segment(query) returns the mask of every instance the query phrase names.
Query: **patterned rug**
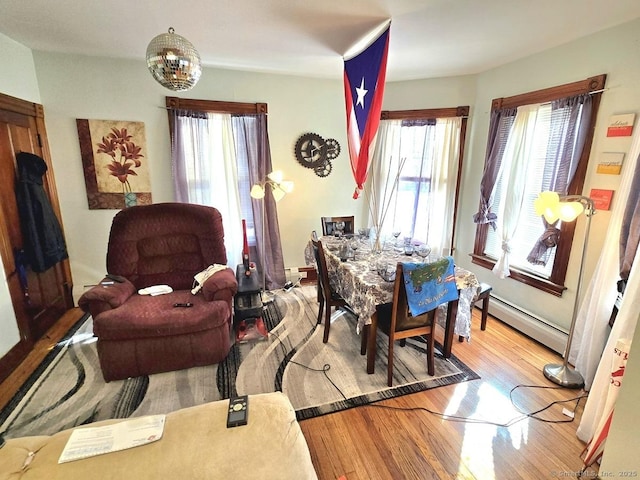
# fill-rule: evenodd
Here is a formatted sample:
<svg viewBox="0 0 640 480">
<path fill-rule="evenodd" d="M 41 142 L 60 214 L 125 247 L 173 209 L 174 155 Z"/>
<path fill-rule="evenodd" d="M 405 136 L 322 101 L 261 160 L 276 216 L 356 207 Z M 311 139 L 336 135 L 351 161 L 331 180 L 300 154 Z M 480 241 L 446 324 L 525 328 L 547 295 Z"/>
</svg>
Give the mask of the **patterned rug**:
<svg viewBox="0 0 640 480">
<path fill-rule="evenodd" d="M 227 359 L 220 364 L 105 383 L 101 375 L 90 317 L 80 321 L 47 357 L 6 408 L 0 412 L 0 434 L 8 438 L 31 435 L 51 434 L 63 429 L 100 420 L 163 413 L 236 395 L 283 391 L 290 399 L 300 420 L 414 392 L 480 378 L 456 358 L 445 359 L 436 351 L 435 376 L 427 375 L 423 341 L 408 340 L 405 348 L 395 348 L 394 387 L 388 388 L 386 382 L 386 336 L 379 333 L 375 375 L 366 374 L 366 356 L 360 356 L 360 338 L 356 331 L 356 318 L 342 311 L 333 314 L 330 339 L 326 345 L 322 343 L 323 326 L 316 327 L 317 307 L 315 286 L 306 286 L 287 292 L 277 291 L 273 301 L 267 304 L 263 317 L 269 333 L 268 338 L 234 345 Z"/>
</svg>

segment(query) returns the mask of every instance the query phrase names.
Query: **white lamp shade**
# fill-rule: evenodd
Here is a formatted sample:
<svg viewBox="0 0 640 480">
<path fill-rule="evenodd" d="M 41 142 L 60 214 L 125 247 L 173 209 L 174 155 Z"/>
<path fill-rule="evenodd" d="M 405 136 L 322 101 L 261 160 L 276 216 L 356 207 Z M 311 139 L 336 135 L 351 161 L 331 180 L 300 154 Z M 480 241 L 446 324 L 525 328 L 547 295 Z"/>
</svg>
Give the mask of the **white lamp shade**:
<svg viewBox="0 0 640 480">
<path fill-rule="evenodd" d="M 286 194 L 286 192 L 280 188 L 276 187 L 273 190 L 273 196 L 276 202 L 279 202 Z"/>
<path fill-rule="evenodd" d="M 534 202 L 534 209 L 537 215 L 543 215 L 548 223 L 554 223 L 559 219 L 565 222 L 570 222 L 575 220 L 580 214 L 584 212 L 584 205 L 579 201 L 571 201 L 561 202 L 560 197 L 556 192 L 546 191 L 540 193 Z"/>
<path fill-rule="evenodd" d="M 285 180 L 280 183 L 280 188 L 285 191 L 283 192 L 290 193 L 293 191 L 294 186 L 294 182 L 292 181 Z"/>
<path fill-rule="evenodd" d="M 264 198 L 265 194 L 265 192 L 264 188 L 260 185 L 257 184 L 252 187 L 250 194 L 251 198 L 260 199 Z"/>
<path fill-rule="evenodd" d="M 555 192 L 549 191 L 545 191 L 540 193 L 534 202 L 534 208 L 537 215 L 544 215 L 548 211 L 554 209 L 559 202 L 559 195 Z"/>
<path fill-rule="evenodd" d="M 559 208 L 558 215 L 561 220 L 565 222 L 569 222 L 573 221 L 584 211 L 584 207 L 582 203 L 578 202 L 559 202 Z"/>
<path fill-rule="evenodd" d="M 268 178 L 274 182 L 278 184 L 279 184 L 283 181 L 284 175 L 283 177 L 283 172 L 279 170 L 276 170 L 267 175 Z"/>
<path fill-rule="evenodd" d="M 552 224 L 556 222 L 560 217 L 559 217 L 557 208 L 549 207 L 544 211 L 543 215 L 546 220 L 549 224 Z"/>
</svg>

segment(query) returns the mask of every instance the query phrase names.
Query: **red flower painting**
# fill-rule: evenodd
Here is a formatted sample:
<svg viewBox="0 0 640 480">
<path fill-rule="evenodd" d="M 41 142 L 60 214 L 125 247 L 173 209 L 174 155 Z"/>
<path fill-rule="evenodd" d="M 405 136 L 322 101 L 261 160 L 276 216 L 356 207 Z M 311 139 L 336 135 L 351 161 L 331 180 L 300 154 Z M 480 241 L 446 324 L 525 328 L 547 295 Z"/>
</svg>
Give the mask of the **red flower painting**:
<svg viewBox="0 0 640 480">
<path fill-rule="evenodd" d="M 141 152 L 142 148 L 131 141 L 132 137 L 128 132 L 126 128 L 119 129 L 114 127 L 107 135 L 102 137 L 102 142 L 97 143 L 97 153 L 103 153 L 110 156 L 112 160 L 107 166 L 111 176 L 116 177 L 122 184 L 124 194 L 132 191 L 129 181 L 129 175 L 137 176 L 136 171 L 132 168 L 138 168 L 142 164 L 139 159 L 144 157 Z"/>
<path fill-rule="evenodd" d="M 120 120 L 76 119 L 89 209 L 120 209 L 140 205 L 147 205 L 152 203 L 150 175 L 150 161 L 146 146 L 145 126 L 143 122 Z"/>
</svg>

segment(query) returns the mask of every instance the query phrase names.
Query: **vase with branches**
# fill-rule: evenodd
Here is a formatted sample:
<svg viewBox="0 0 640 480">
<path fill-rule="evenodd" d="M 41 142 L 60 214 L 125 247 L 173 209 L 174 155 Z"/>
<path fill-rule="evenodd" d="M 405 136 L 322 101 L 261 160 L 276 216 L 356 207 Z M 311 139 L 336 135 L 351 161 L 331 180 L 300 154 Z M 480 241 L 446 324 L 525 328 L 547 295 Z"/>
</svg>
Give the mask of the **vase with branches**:
<svg viewBox="0 0 640 480">
<path fill-rule="evenodd" d="M 366 192 L 366 197 L 370 214 L 373 225 L 372 252 L 380 252 L 382 249 L 381 237 L 383 227 L 398 188 L 400 176 L 406 161 L 406 157 L 402 157 L 398 162 L 396 171 L 393 173 L 393 162 L 389 160 L 386 179 L 383 188 L 379 188 L 379 180 L 376 176 L 376 169 L 372 169 L 370 187 Z M 391 182 L 387 181 L 392 178 Z"/>
</svg>

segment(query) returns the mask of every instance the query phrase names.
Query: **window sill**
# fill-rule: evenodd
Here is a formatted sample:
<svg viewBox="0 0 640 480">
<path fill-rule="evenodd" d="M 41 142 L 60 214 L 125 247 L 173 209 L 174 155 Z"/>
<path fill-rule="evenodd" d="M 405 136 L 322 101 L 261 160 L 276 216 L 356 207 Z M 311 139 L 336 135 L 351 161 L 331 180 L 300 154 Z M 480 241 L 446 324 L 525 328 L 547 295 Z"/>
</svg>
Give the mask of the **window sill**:
<svg viewBox="0 0 640 480">
<path fill-rule="evenodd" d="M 511 274 L 509 278 L 545 292 L 556 296 L 561 297 L 566 287 L 562 285 L 554 283 L 548 280 L 517 269 L 512 269 L 509 270 Z M 491 270 L 495 267 L 496 261 L 492 258 L 482 255 L 471 254 L 472 259 L 472 263 Z"/>
</svg>

